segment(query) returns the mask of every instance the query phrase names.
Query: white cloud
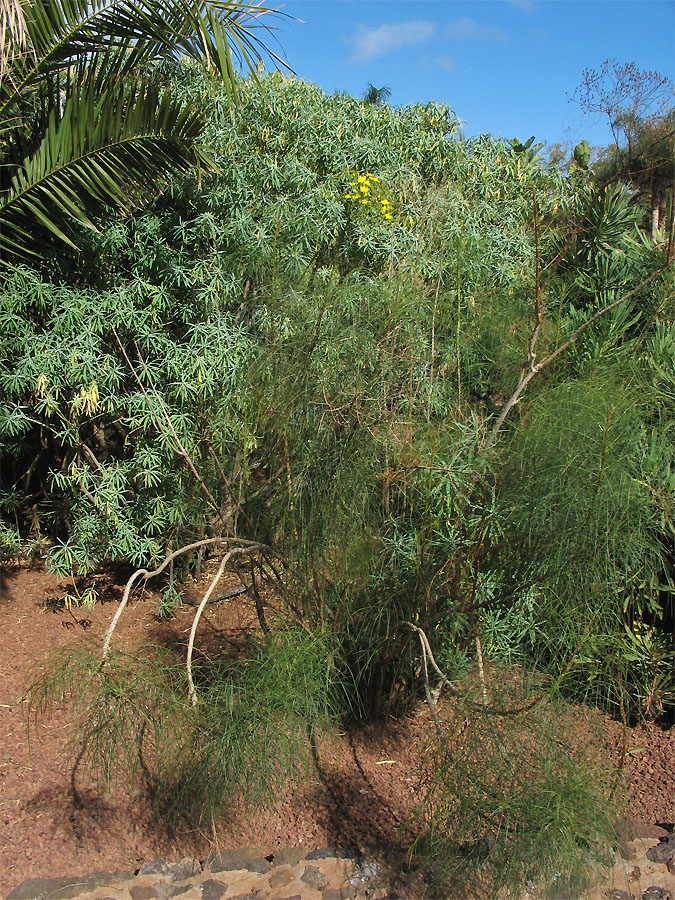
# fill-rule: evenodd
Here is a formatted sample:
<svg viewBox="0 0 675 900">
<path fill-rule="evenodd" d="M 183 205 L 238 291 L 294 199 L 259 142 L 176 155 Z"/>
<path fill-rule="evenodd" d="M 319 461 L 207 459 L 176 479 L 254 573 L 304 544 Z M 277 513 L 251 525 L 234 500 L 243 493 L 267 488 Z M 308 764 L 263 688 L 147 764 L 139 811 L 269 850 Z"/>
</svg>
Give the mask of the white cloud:
<svg viewBox="0 0 675 900">
<path fill-rule="evenodd" d="M 436 67 L 446 71 L 453 71 L 457 69 L 457 65 L 454 59 L 448 55 L 444 54 L 434 57 L 434 63 Z"/>
<path fill-rule="evenodd" d="M 446 28 L 446 34 L 449 39 L 456 41 L 495 41 L 504 42 L 508 40 L 508 34 L 500 29 L 492 26 L 479 24 L 476 20 L 469 18 L 465 18 L 448 24 Z"/>
<path fill-rule="evenodd" d="M 369 28 L 363 25 L 358 25 L 354 39 L 354 48 L 352 58 L 356 60 L 365 61 L 385 54 L 390 51 L 401 47 L 412 46 L 426 41 L 433 37 L 437 28 L 436 24 L 431 22 L 420 20 L 393 24 L 383 24 L 374 28 Z"/>
</svg>

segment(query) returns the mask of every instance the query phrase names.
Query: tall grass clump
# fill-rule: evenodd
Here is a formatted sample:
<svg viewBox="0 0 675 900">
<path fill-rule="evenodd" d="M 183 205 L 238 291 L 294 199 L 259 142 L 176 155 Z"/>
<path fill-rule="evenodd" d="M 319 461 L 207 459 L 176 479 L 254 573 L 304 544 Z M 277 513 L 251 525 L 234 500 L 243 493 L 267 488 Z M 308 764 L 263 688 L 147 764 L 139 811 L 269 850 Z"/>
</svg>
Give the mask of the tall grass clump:
<svg viewBox="0 0 675 900">
<path fill-rule="evenodd" d="M 300 780 L 310 765 L 309 731 L 329 726 L 341 704 L 339 681 L 332 669 L 330 641 L 319 634 L 291 628 L 278 631 L 267 640 L 252 640 L 247 648 L 234 656 L 205 656 L 192 668 L 200 699 L 196 707 L 190 703 L 184 662 L 173 652 L 159 647 L 144 648 L 144 653 L 113 651 L 104 663 L 88 650 L 71 650 L 53 656 L 26 692 L 30 721 L 45 715 L 54 703 L 73 702 L 78 715 L 73 754 L 76 760 L 105 784 L 120 778 L 143 785 L 164 820 L 186 822 L 192 826 L 209 825 L 216 816 L 239 800 L 258 805 L 272 802 L 286 786 Z"/>
<path fill-rule="evenodd" d="M 580 709 L 572 709 L 543 682 L 523 675 L 518 669 L 497 667 L 488 669 L 488 705 L 475 678 L 465 682 L 463 697 L 444 709 L 443 724 L 445 735 L 439 740 L 418 813 L 419 834 L 410 854 L 427 869 L 432 896 L 447 896 L 448 890 L 488 897 L 517 897 L 526 889 L 533 896 L 578 896 L 592 884 L 612 858 L 612 848 L 616 844 L 615 817 L 620 807 L 618 774 L 602 757 L 602 743 L 591 727 L 579 728 Z"/>
<path fill-rule="evenodd" d="M 504 610 L 521 605 L 527 597 L 531 616 L 536 619 L 537 639 L 524 652 L 524 658 L 552 673 L 565 672 L 565 687 L 574 696 L 625 714 L 639 712 L 659 713 L 672 690 L 672 647 L 656 632 L 668 608 L 663 602 L 673 564 L 668 537 L 671 526 L 654 491 L 654 472 L 672 466 L 672 448 L 652 420 L 659 406 L 648 384 L 621 364 L 601 367 L 550 389 L 530 406 L 527 424 L 510 449 L 513 455 L 501 478 L 507 540 L 498 558 L 510 577 L 503 584 Z"/>
</svg>

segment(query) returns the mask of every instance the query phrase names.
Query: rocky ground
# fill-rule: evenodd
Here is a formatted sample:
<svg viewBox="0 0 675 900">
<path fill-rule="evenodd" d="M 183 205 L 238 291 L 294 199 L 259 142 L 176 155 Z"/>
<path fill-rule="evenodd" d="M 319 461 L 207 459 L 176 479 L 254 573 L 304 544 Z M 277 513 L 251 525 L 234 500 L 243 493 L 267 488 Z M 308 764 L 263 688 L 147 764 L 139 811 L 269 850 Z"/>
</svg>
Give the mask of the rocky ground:
<svg viewBox="0 0 675 900">
<path fill-rule="evenodd" d="M 67 611 L 59 602 L 67 585 L 37 567 L 6 567 L 0 575 L 0 896 L 15 900 L 89 898 L 148 900 L 182 895 L 188 900 L 224 900 L 246 896 L 269 900 L 299 897 L 303 900 L 336 900 L 341 897 L 429 896 L 418 873 L 399 874 L 406 834 L 400 829 L 419 797 L 420 762 L 434 737 L 426 708 L 407 718 L 336 735 L 318 745 L 317 766 L 300 787 L 290 787 L 271 810 L 249 811 L 233 809 L 208 834 L 172 831 L 156 820 L 147 797 L 121 785 L 106 793 L 73 766 L 66 752 L 72 733 L 72 710 L 66 704 L 28 736 L 21 698 L 27 680 L 48 650 L 81 641 L 98 647 L 119 599 L 123 577 L 95 576 L 103 601 L 90 612 L 80 608 Z M 617 858 L 610 885 L 615 899 L 663 900 L 675 891 L 675 877 L 668 867 L 675 811 L 675 741 L 672 726 L 651 723 L 626 731 L 621 724 L 600 716 L 606 753 L 617 760 L 625 749 L 628 824 L 623 855 Z M 169 622 L 157 622 L 147 596 L 132 603 L 121 619 L 116 640 L 125 645 L 185 641 L 194 610 L 185 609 Z M 200 626 L 200 635 L 233 636 L 253 626 L 254 617 L 245 597 L 231 603 L 209 606 Z M 266 869 L 263 873 L 249 867 L 214 869 L 214 845 L 221 852 L 257 848 L 246 857 Z M 353 848 L 349 857 L 310 858 L 321 847 Z M 158 857 L 168 869 L 164 872 L 142 869 Z M 193 873 L 170 868 L 182 860 L 192 860 Z M 116 869 L 96 883 L 82 876 Z M 596 895 L 607 900 L 609 886 Z"/>
</svg>

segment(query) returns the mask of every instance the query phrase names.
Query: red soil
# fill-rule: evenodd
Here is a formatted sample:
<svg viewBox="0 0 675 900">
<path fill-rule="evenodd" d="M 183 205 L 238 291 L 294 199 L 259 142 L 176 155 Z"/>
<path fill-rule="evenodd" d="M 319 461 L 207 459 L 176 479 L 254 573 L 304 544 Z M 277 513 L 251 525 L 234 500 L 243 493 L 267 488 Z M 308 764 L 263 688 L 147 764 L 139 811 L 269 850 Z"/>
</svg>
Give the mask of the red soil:
<svg viewBox="0 0 675 900">
<path fill-rule="evenodd" d="M 0 888 L 2 895 L 25 879 L 137 867 L 145 858 L 206 857 L 214 835 L 172 831 L 154 817 L 150 803 L 141 793 L 119 784 L 106 794 L 74 767 L 66 751 L 73 734 L 73 710 L 66 704 L 28 734 L 21 696 L 27 683 L 48 651 L 76 643 L 99 648 L 122 592 L 124 577 L 95 576 L 102 601 L 91 611 L 80 608 L 68 612 L 58 602 L 68 585 L 45 573 L 41 567 L 15 566 L 0 568 Z M 397 847 L 401 840 L 399 828 L 419 798 L 419 765 L 434 736 L 426 708 L 411 717 L 327 738 L 319 744 L 319 764 L 300 788 L 289 788 L 271 811 L 230 810 L 215 826 L 221 847 L 258 847 L 264 855 L 301 843 L 305 846 Z M 675 729 L 653 723 L 628 730 L 625 763 L 629 817 L 652 823 L 675 823 Z M 114 642 L 123 646 L 162 642 L 185 643 L 195 609 L 184 606 L 171 621 L 157 622 L 148 594 L 136 598 L 123 613 Z M 247 595 L 206 607 L 197 639 L 207 641 L 210 635 L 235 635 L 250 627 L 254 616 Z M 618 760 L 624 735 L 622 724 L 593 713 L 594 725 L 600 724 L 607 753 Z"/>
</svg>

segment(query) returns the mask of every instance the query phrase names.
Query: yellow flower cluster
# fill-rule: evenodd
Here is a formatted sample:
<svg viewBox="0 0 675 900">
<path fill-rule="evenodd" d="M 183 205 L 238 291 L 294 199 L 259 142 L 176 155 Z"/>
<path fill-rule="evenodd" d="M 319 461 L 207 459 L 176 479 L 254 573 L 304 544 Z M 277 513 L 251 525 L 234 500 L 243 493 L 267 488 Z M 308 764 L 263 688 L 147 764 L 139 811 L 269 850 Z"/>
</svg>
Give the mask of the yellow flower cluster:
<svg viewBox="0 0 675 900">
<path fill-rule="evenodd" d="M 352 178 L 351 189 L 345 196 L 346 199 L 359 202 L 363 205 L 374 204 L 379 205 L 383 217 L 388 220 L 393 220 L 392 208 L 390 201 L 383 195 L 380 187 L 381 179 L 372 173 L 368 173 L 356 175 Z"/>
</svg>

